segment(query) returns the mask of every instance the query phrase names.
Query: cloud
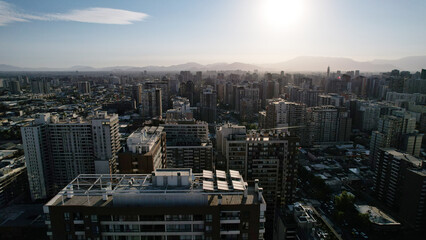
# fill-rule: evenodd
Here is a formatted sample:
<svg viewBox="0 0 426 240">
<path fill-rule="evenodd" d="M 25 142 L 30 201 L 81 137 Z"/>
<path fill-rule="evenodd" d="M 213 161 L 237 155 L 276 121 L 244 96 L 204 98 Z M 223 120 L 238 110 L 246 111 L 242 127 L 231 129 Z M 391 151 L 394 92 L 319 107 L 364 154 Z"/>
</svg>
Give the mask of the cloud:
<svg viewBox="0 0 426 240">
<path fill-rule="evenodd" d="M 72 21 L 89 23 L 110 24 L 131 24 L 134 22 L 141 21 L 148 17 L 148 15 L 144 13 L 117 9 L 105 8 L 88 8 L 90 9 L 77 10 L 73 10 L 67 13 L 49 14 L 46 15 L 47 18 L 54 20 Z"/>
<path fill-rule="evenodd" d="M 3 26 L 13 22 L 24 22 L 28 21 L 28 20 L 22 17 L 14 8 L 11 4 L 1 1 L 0 2 L 0 26 Z"/>
<path fill-rule="evenodd" d="M 21 13 L 13 5 L 3 1 L 0 1 L 0 27 L 15 22 L 27 22 L 32 20 L 49 21 L 71 21 L 88 23 L 107 24 L 116 24 L 123 25 L 145 20 L 149 16 L 146 14 L 141 12 L 137 12 L 118 9 L 106 8 L 93 8 L 74 10 L 64 13 L 51 13 L 38 15 Z"/>
</svg>

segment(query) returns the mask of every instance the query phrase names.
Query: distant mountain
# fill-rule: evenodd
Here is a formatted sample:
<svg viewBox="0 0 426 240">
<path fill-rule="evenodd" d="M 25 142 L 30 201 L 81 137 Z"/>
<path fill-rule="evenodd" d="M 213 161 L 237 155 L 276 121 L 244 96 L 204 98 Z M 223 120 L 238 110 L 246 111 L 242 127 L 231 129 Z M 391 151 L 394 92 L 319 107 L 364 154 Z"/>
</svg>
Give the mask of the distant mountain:
<svg viewBox="0 0 426 240">
<path fill-rule="evenodd" d="M 206 65 L 207 70 L 225 70 L 223 71 L 232 70 L 236 70 L 249 71 L 258 70 L 262 69 L 262 68 L 256 65 L 249 64 L 237 62 L 235 62 L 230 64 L 224 63 L 219 63 Z"/>
<path fill-rule="evenodd" d="M 92 67 L 88 66 L 84 66 L 78 65 L 77 66 L 73 66 L 69 68 L 69 70 L 76 71 L 95 71 L 96 69 Z"/>
<path fill-rule="evenodd" d="M 279 70 L 303 72 L 309 71 L 314 72 L 324 72 L 329 65 L 332 71 L 338 71 L 359 70 L 365 72 L 381 72 L 390 71 L 394 69 L 413 71 L 419 71 L 423 68 L 426 68 L 426 56 L 417 56 L 409 57 L 393 60 L 386 60 L 378 59 L 371 61 L 356 61 L 350 58 L 328 57 L 323 57 L 301 56 L 290 60 L 279 63 L 256 65 L 238 62 L 230 63 L 217 63 L 204 65 L 194 62 L 190 62 L 182 64 L 167 66 L 153 66 L 155 65 L 141 67 L 131 66 L 117 66 L 98 68 L 87 66 L 75 66 L 68 68 L 23 68 L 4 64 L 0 64 L 0 71 L 76 71 L 145 71 L 186 71 L 205 71 L 209 70 L 222 71 L 237 70 L 248 71 L 252 71 L 256 69 L 262 71 L 281 71 Z"/>
<path fill-rule="evenodd" d="M 396 66 L 396 69 L 410 71 L 419 71 L 422 69 L 426 69 L 426 56 L 410 56 L 412 57 L 407 57 L 399 59 L 393 60 L 388 60 L 378 59 L 371 61 L 372 63 L 377 64 L 390 64 Z"/>
<path fill-rule="evenodd" d="M 4 64 L 0 64 L 0 71 L 23 71 L 23 68 L 18 67 Z"/>
<path fill-rule="evenodd" d="M 382 63 L 383 64 L 377 64 L 369 62 L 360 62 L 349 58 L 327 57 L 322 57 L 302 56 L 284 62 L 272 64 L 262 65 L 264 68 L 273 70 L 296 71 L 318 71 L 325 72 L 329 65 L 332 71 L 340 70 L 343 71 L 354 70 L 358 70 L 366 72 L 376 72 L 389 71 L 396 68 L 394 65 Z"/>
</svg>

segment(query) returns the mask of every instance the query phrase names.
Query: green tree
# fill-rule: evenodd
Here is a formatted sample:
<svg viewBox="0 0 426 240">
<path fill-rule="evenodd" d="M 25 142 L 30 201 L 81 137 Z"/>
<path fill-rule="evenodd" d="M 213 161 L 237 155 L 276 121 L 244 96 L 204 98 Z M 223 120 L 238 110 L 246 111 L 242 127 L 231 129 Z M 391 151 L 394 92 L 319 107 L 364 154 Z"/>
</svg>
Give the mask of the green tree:
<svg viewBox="0 0 426 240">
<path fill-rule="evenodd" d="M 354 195 L 347 193 L 349 192 L 343 191 L 341 194 L 335 197 L 335 206 L 336 210 L 346 212 L 354 210 L 354 205 L 355 199 Z"/>
</svg>

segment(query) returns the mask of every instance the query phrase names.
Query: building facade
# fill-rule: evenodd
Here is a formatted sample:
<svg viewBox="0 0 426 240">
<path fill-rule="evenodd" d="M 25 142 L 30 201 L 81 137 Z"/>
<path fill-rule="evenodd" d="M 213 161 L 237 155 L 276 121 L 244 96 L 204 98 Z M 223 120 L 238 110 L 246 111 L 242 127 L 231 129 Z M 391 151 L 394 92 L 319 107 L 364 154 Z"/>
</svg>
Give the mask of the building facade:
<svg viewBox="0 0 426 240">
<path fill-rule="evenodd" d="M 205 122 L 193 120 L 167 120 L 164 124 L 160 124 L 166 133 L 167 149 L 167 166 L 173 168 L 192 168 L 194 172 L 200 172 L 204 169 L 210 171 L 213 167 L 213 147 L 208 135 L 208 124 Z"/>
<path fill-rule="evenodd" d="M 60 119 L 56 116 L 52 116 L 49 114 L 42 114 L 34 121 L 30 124 L 21 128 L 21 134 L 22 136 L 31 194 L 32 200 L 45 198 L 57 192 L 71 180 L 75 178 L 78 174 L 87 173 L 114 173 L 116 170 L 117 154 L 121 147 L 119 142 L 118 123 L 118 114 L 109 115 L 105 112 L 99 112 L 85 119 L 80 118 L 72 119 Z"/>
<path fill-rule="evenodd" d="M 126 174 L 133 174 L 150 173 L 156 169 L 165 168 L 167 164 L 166 141 L 166 134 L 163 130 L 163 127 L 144 127 L 143 129 L 133 132 L 127 139 L 127 150 L 118 154 L 118 167 L 119 173 Z"/>
<path fill-rule="evenodd" d="M 48 236 L 52 239 L 195 239 L 263 239 L 266 203 L 263 197 L 263 189 L 256 185 L 248 185 L 237 171 L 205 171 L 199 174 L 192 173 L 191 169 L 161 169 L 145 175 L 81 175 L 71 182 L 44 206 L 44 211 L 47 215 Z"/>
</svg>

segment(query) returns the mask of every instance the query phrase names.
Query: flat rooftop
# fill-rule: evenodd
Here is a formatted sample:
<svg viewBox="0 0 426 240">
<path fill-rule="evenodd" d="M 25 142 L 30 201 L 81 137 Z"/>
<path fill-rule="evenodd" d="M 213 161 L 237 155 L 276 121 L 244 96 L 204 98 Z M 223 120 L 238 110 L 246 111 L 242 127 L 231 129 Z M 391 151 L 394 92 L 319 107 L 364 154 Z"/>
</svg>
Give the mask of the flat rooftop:
<svg viewBox="0 0 426 240">
<path fill-rule="evenodd" d="M 356 205 L 357 211 L 363 214 L 368 214 L 371 222 L 380 225 L 400 225 L 400 223 L 395 220 L 385 213 L 383 212 L 379 209 L 373 206 L 367 205 Z"/>
<path fill-rule="evenodd" d="M 392 148 L 381 148 L 385 151 L 390 154 L 394 156 L 394 158 L 395 158 L 408 161 L 409 162 L 418 167 L 421 167 L 423 163 L 423 160 L 420 159 L 413 156 L 409 154 L 398 151 L 396 149 Z"/>
<path fill-rule="evenodd" d="M 204 170 L 203 173 L 192 173 L 192 169 L 157 169 L 151 174 L 82 174 L 73 180 L 52 199 L 45 206 L 60 206 L 64 205 L 83 206 L 108 206 L 124 204 L 128 205 L 130 204 L 152 206 L 157 206 L 162 205 L 167 206 L 180 204 L 193 205 L 218 205 L 220 196 L 222 199 L 222 204 L 256 204 L 264 202 L 263 198 L 259 201 L 258 192 L 254 187 L 249 187 L 238 171 L 231 170 L 227 172 L 219 170 L 213 171 Z"/>
</svg>

